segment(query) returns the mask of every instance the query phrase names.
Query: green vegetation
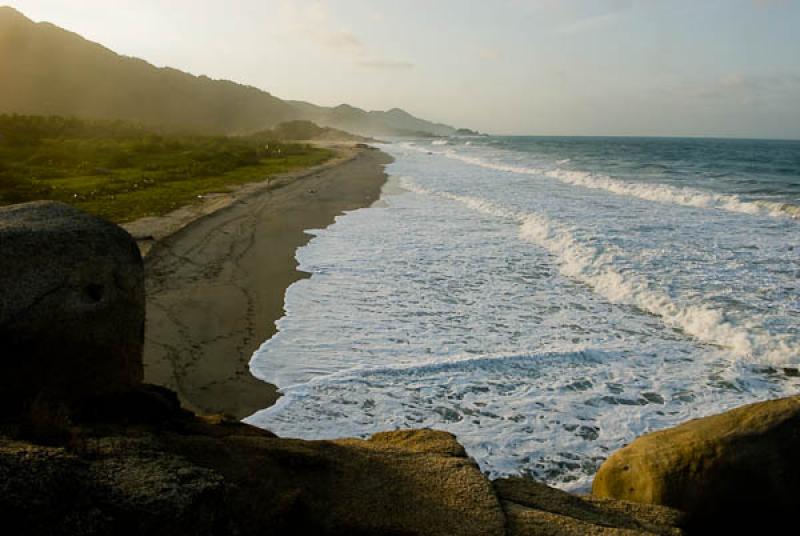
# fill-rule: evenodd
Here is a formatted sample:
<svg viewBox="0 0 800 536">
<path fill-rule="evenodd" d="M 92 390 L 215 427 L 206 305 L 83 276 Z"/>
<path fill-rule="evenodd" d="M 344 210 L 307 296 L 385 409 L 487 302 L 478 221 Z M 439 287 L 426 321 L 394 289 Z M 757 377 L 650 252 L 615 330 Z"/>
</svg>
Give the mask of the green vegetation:
<svg viewBox="0 0 800 536">
<path fill-rule="evenodd" d="M 323 140 L 350 141 L 367 142 L 372 140 L 367 138 L 329 127 L 321 127 L 311 121 L 305 120 L 294 120 L 281 123 L 271 129 L 260 132 L 253 135 L 253 138 L 291 141 L 292 140 Z"/>
<path fill-rule="evenodd" d="M 321 125 L 370 136 L 425 135 L 450 135 L 454 128 L 418 119 L 399 109 L 382 112 L 370 112 L 346 105 L 329 108 L 298 101 L 284 101 L 260 89 L 224 80 L 213 80 L 205 76 L 196 76 L 168 67 L 158 68 L 140 59 L 119 55 L 104 47 L 51 24 L 34 22 L 12 8 L 0 6 L 0 113 L 20 113 L 40 115 L 55 115 L 128 120 L 172 130 L 190 131 L 197 134 L 214 135 L 248 133 L 275 126 L 287 121 L 305 119 Z M 293 130 L 285 135 L 305 140 L 306 133 Z"/>
<path fill-rule="evenodd" d="M 146 216 L 163 214 L 196 200 L 203 194 L 228 191 L 234 186 L 267 179 L 272 175 L 322 163 L 332 156 L 332 151 L 304 145 L 268 141 L 261 137 L 220 137 L 159 134 L 134 124 L 117 121 L 87 121 L 54 117 L 0 115 L 0 205 L 43 199 L 63 201 L 116 222 L 124 222 Z"/>
<path fill-rule="evenodd" d="M 249 133 L 298 116 L 291 105 L 263 91 L 228 81 L 199 77 L 170 68 L 158 68 L 140 59 L 121 56 L 102 46 L 50 24 L 33 22 L 11 8 L 0 7 L 0 113 L 22 113 L 36 115 L 58 115 L 100 119 L 119 119 L 207 135 Z"/>
</svg>

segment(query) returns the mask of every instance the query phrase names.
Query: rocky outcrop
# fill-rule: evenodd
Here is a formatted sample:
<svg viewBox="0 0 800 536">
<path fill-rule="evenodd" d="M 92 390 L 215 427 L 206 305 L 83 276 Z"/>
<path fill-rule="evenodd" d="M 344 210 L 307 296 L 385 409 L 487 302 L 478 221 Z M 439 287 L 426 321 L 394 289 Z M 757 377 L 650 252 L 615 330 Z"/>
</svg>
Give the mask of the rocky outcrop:
<svg viewBox="0 0 800 536">
<path fill-rule="evenodd" d="M 0 441 L 0 509 L 11 527 L 26 527 L 24 534 L 36 535 L 165 534 L 223 534 L 219 529 L 227 523 L 227 519 L 220 517 L 225 490 L 221 477 L 212 471 L 192 465 L 181 458 L 164 454 L 153 456 L 138 450 L 127 456 L 102 455 L 97 459 L 83 459 L 71 452 L 58 448 L 16 442 Z"/>
<path fill-rule="evenodd" d="M 307 441 L 279 438 L 266 431 L 218 418 L 197 418 L 176 406 L 164 406 L 160 418 L 127 415 L 128 406 L 110 405 L 117 414 L 106 413 L 101 420 L 74 426 L 69 440 L 56 447 L 8 438 L 0 438 L 0 509 L 8 526 L 28 526 L 27 534 L 136 535 L 310 534 L 353 535 L 487 535 L 680 534 L 681 515 L 668 508 L 578 497 L 523 478 L 489 482 L 451 434 L 430 430 L 411 430 L 381 433 L 366 440 Z M 154 394 L 139 393 L 143 400 Z"/>
<path fill-rule="evenodd" d="M 679 527 L 684 523 L 683 514 L 670 508 L 652 505 L 646 505 L 614 500 L 572 495 L 526 478 L 496 479 L 493 484 L 507 517 L 507 535 L 512 536 L 538 535 L 580 536 L 589 535 L 632 535 L 636 534 L 659 535 L 674 535 L 682 533 Z"/>
<path fill-rule="evenodd" d="M 215 469 L 229 482 L 238 484 L 228 496 L 233 519 L 247 520 L 254 534 L 264 527 L 272 527 L 277 533 L 351 534 L 504 535 L 504 516 L 488 482 L 450 434 L 428 430 L 377 435 L 367 440 L 307 441 L 232 435 L 221 441 L 201 437 L 177 438 L 172 447 L 183 453 L 191 450 L 190 458 L 197 464 Z M 225 464 L 219 462 L 223 453 L 233 454 Z"/>
<path fill-rule="evenodd" d="M 143 263 L 133 239 L 121 228 L 63 204 L 52 202 L 36 202 L 0 208 L 0 339 L 2 346 L 0 357 L 0 412 L 13 415 L 37 397 L 70 404 L 76 399 L 123 391 L 141 382 L 144 315 Z"/>
<path fill-rule="evenodd" d="M 4 411 L 0 424 L 0 511 L 4 527 L 14 527 L 29 535 L 260 535 L 264 534 L 488 536 L 542 534 L 672 534 L 681 519 L 668 509 L 578 498 L 524 479 L 490 482 L 451 434 L 432 430 L 410 430 L 379 433 L 366 440 L 307 441 L 279 438 L 270 432 L 219 417 L 199 417 L 181 408 L 174 391 L 141 383 L 144 303 L 142 263 L 132 238 L 117 227 L 58 203 L 33 203 L 0 210 L 0 335 L 3 345 L 0 361 L 0 403 Z"/>
<path fill-rule="evenodd" d="M 450 434 L 428 430 L 387 433 L 366 440 L 306 441 L 275 438 L 272 434 L 239 423 L 209 423 L 191 416 L 144 431 L 104 423 L 105 432 L 98 436 L 96 427 L 83 427 L 60 449 L 8 439 L 0 441 L 0 506 L 5 522 L 29 527 L 31 534 L 50 534 L 63 526 L 65 534 L 354 534 L 505 535 L 505 518 L 490 483 Z"/>
<path fill-rule="evenodd" d="M 797 454 L 800 450 L 800 397 L 796 396 L 744 406 L 719 415 L 691 421 L 677 427 L 644 435 L 614 454 L 601 466 L 594 480 L 593 495 L 643 503 L 666 505 L 686 511 L 692 524 L 719 526 L 726 523 L 737 525 L 752 522 L 763 524 L 792 518 L 800 508 L 800 465 Z"/>
</svg>

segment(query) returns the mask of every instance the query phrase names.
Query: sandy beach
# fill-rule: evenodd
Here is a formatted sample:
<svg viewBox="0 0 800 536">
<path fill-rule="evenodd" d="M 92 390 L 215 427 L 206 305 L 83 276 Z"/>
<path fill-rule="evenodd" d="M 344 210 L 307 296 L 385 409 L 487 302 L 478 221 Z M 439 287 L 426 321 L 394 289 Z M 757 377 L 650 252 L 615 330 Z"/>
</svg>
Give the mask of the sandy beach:
<svg viewBox="0 0 800 536">
<path fill-rule="evenodd" d="M 275 387 L 251 376 L 248 365 L 253 352 L 276 332 L 274 322 L 282 316 L 285 288 L 308 274 L 298 271 L 294 252 L 311 238 L 304 230 L 329 226 L 338 214 L 374 203 L 386 178 L 383 167 L 391 158 L 376 149 L 339 149 L 340 157 L 321 167 L 247 186 L 231 194 L 222 194 L 195 207 L 187 207 L 164 218 L 141 220 L 126 226 L 146 253 L 147 315 L 145 353 L 145 381 L 175 389 L 185 406 L 200 413 L 223 413 L 240 419 L 274 403 L 278 395 Z"/>
</svg>

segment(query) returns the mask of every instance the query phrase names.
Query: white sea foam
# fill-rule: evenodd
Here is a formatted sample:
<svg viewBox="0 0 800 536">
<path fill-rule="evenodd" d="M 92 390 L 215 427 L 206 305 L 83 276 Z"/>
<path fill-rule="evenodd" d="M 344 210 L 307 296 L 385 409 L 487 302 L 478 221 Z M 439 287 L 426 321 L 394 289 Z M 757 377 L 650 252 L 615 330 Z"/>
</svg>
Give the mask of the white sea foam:
<svg viewBox="0 0 800 536">
<path fill-rule="evenodd" d="M 762 200 L 754 201 L 745 201 L 736 195 L 707 192 L 691 188 L 679 188 L 663 184 L 650 184 L 622 181 L 605 175 L 581 171 L 528 166 L 511 164 L 498 161 L 490 161 L 483 158 L 462 154 L 454 150 L 447 150 L 438 154 L 473 165 L 497 171 L 554 178 L 564 183 L 586 188 L 603 190 L 619 195 L 623 195 L 660 203 L 669 203 L 691 207 L 722 210 L 744 214 L 782 218 L 800 219 L 800 207 L 793 205 Z M 568 163 L 570 159 L 564 159 L 557 162 L 559 166 Z"/>
<path fill-rule="evenodd" d="M 712 193 L 689 188 L 681 188 L 660 184 L 647 184 L 621 181 L 604 175 L 578 171 L 557 169 L 544 172 L 546 176 L 555 178 L 569 184 L 595 189 L 601 189 L 620 195 L 624 195 L 661 203 L 671 203 L 691 207 L 716 209 L 753 215 L 798 218 L 798 211 L 792 211 L 789 205 L 764 201 L 744 201 L 735 195 Z"/>
<path fill-rule="evenodd" d="M 670 203 L 653 204 L 634 197 L 552 180 L 500 173 L 399 143 L 385 148 L 396 157 L 388 169 L 401 185 L 374 207 L 347 213 L 297 251 L 299 268 L 313 275 L 290 287 L 278 333 L 255 354 L 250 367 L 256 375 L 278 384 L 283 395 L 276 405 L 247 419 L 284 436 L 311 438 L 359 436 L 396 428 L 430 427 L 453 431 L 485 472 L 493 476 L 525 474 L 566 489 L 587 490 L 595 469 L 608 454 L 641 434 L 753 401 L 797 393 L 800 379 L 783 375 L 781 368 L 767 363 L 797 362 L 796 322 L 800 309 L 795 290 L 800 244 L 791 221 L 766 218 L 744 218 L 728 210 L 697 211 Z"/>
<path fill-rule="evenodd" d="M 569 232 L 540 215 L 528 215 L 523 218 L 519 236 L 545 247 L 560 260 L 562 274 L 590 285 L 598 293 L 613 302 L 630 303 L 645 311 L 660 316 L 668 326 L 677 328 L 701 341 L 729 349 L 735 356 L 761 363 L 784 364 L 800 361 L 800 348 L 790 337 L 762 334 L 763 328 L 756 319 L 748 325 L 737 325 L 727 320 L 725 310 L 714 309 L 702 303 L 694 304 L 681 304 L 674 301 L 665 293 L 655 289 L 642 277 L 629 273 L 622 273 L 614 267 L 615 253 L 579 243 Z"/>
<path fill-rule="evenodd" d="M 246 422 L 268 428 L 281 435 L 298 435 L 297 423 L 311 423 L 299 435 L 309 439 L 331 439 L 344 436 L 364 437 L 381 430 L 432 427 L 454 432 L 486 473 L 493 477 L 525 473 L 569 489 L 587 490 L 594 472 L 608 453 L 623 446 L 625 439 L 682 420 L 698 417 L 748 399 L 746 391 L 720 399 L 720 391 L 712 389 L 689 395 L 686 386 L 698 369 L 688 369 L 682 361 L 658 360 L 661 375 L 646 374 L 655 357 L 648 353 L 612 352 L 586 349 L 566 352 L 439 357 L 412 364 L 390 366 L 354 367 L 281 390 L 284 395 L 273 407 L 249 417 Z"/>
<path fill-rule="evenodd" d="M 612 302 L 632 304 L 643 310 L 662 318 L 666 325 L 677 328 L 701 341 L 729 349 L 737 357 L 763 363 L 784 364 L 800 361 L 800 348 L 792 337 L 763 334 L 757 318 L 747 325 L 736 325 L 726 319 L 725 311 L 712 308 L 704 304 L 678 304 L 665 293 L 655 289 L 644 278 L 632 273 L 622 273 L 614 267 L 614 259 L 623 253 L 582 244 L 565 228 L 542 215 L 519 213 L 484 199 L 445 192 L 435 192 L 415 185 L 412 180 L 407 178 L 402 182 L 408 190 L 423 194 L 434 195 L 460 202 L 472 209 L 498 217 L 517 220 L 520 224 L 520 236 L 545 248 L 558 259 L 563 274 L 591 286 L 595 291 Z"/>
</svg>

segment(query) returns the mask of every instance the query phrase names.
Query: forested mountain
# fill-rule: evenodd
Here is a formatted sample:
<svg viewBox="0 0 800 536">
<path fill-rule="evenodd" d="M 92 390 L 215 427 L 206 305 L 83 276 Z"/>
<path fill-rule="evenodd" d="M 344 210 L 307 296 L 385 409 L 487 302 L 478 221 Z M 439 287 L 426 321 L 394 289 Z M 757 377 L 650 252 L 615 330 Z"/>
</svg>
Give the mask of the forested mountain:
<svg viewBox="0 0 800 536">
<path fill-rule="evenodd" d="M 287 101 L 295 107 L 304 119 L 310 120 L 320 125 L 333 127 L 344 130 L 369 136 L 445 136 L 452 135 L 456 129 L 447 125 L 429 122 L 415 117 L 401 109 L 395 108 L 388 111 L 368 111 L 345 104 L 329 108 L 298 101 Z"/>
<path fill-rule="evenodd" d="M 35 23 L 11 7 L 0 7 L 0 113 L 74 116 L 93 119 L 120 119 L 169 128 L 207 133 L 242 134 L 269 128 L 286 121 L 299 119 L 312 120 L 322 125 L 370 136 L 450 134 L 453 128 L 418 119 L 399 109 L 382 112 L 369 112 L 345 105 L 329 108 L 293 101 L 284 101 L 260 89 L 224 80 L 214 80 L 204 76 L 196 76 L 171 68 L 158 68 L 140 59 L 123 56 L 73 33 L 48 23 Z"/>
</svg>

